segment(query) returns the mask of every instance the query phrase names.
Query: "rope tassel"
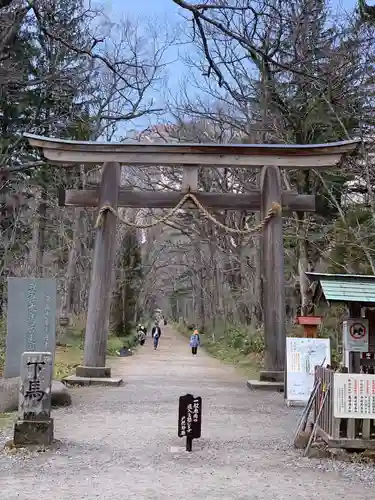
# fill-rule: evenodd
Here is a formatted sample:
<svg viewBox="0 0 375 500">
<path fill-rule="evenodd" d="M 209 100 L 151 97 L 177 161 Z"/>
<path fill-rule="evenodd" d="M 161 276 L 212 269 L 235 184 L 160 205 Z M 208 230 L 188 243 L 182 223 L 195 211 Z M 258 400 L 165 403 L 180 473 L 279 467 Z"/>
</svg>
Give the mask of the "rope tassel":
<svg viewBox="0 0 375 500">
<path fill-rule="evenodd" d="M 219 221 L 202 205 L 194 194 L 190 193 L 186 193 L 181 199 L 178 204 L 174 207 L 164 216 L 148 224 L 140 224 L 134 223 L 120 219 L 117 211 L 110 204 L 105 204 L 99 209 L 99 213 L 95 224 L 95 228 L 101 228 L 103 225 L 106 213 L 110 212 L 120 220 L 124 224 L 130 227 L 141 229 L 148 229 L 167 222 L 188 200 L 191 200 L 198 209 L 212 222 L 218 227 L 229 233 L 243 235 L 248 235 L 252 233 L 260 231 L 274 216 L 281 215 L 282 212 L 280 203 L 273 202 L 266 215 L 262 221 L 254 227 L 243 230 L 229 227 Z"/>
<path fill-rule="evenodd" d="M 116 210 L 110 205 L 109 204 L 105 204 L 99 209 L 99 213 L 97 219 L 96 218 L 95 229 L 100 228 L 103 226 L 105 218 L 105 214 L 110 211 L 114 216 L 118 218 L 118 214 Z"/>
</svg>

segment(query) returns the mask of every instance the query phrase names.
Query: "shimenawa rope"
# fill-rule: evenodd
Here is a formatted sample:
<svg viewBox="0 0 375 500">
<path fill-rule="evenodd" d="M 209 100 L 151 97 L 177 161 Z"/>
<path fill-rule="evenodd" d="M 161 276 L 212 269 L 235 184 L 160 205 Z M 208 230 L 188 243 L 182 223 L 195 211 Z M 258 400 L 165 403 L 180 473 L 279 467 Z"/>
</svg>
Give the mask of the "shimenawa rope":
<svg viewBox="0 0 375 500">
<path fill-rule="evenodd" d="M 109 212 L 119 219 L 120 222 L 128 226 L 140 229 L 148 229 L 164 223 L 168 220 L 190 199 L 198 209 L 212 222 L 217 226 L 229 233 L 247 235 L 259 231 L 275 216 L 281 213 L 281 207 L 279 203 L 272 203 L 272 204 L 263 220 L 254 227 L 243 230 L 229 227 L 219 221 L 202 205 L 194 194 L 187 192 L 181 199 L 176 206 L 171 209 L 168 213 L 148 224 L 140 224 L 134 223 L 121 219 L 117 211 L 109 204 L 105 204 L 101 207 L 96 221 L 95 228 L 99 228 L 103 226 L 105 214 Z"/>
</svg>

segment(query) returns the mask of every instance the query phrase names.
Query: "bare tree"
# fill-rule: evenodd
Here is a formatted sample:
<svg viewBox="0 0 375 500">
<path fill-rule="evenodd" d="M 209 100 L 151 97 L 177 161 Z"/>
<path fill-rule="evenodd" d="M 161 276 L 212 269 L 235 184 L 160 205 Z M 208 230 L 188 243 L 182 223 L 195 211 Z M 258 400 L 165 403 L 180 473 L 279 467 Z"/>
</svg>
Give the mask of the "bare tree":
<svg viewBox="0 0 375 500">
<path fill-rule="evenodd" d="M 357 134 L 365 121 L 372 85 L 369 79 L 373 56 L 370 45 L 373 34 L 360 29 L 357 17 L 336 19 L 336 26 L 330 25 L 329 12 L 321 2 L 307 1 L 281 2 L 250 2 L 246 1 L 190 3 L 174 0 L 187 15 L 186 26 L 192 27 L 190 41 L 200 50 L 201 58 L 190 57 L 187 62 L 194 71 L 181 92 L 171 105 L 174 118 L 171 136 L 176 140 L 211 142 L 289 142 L 306 143 L 329 142 Z M 188 294 L 176 301 L 176 291 L 167 285 L 175 309 L 185 315 L 181 302 L 189 305 L 189 316 L 194 317 L 199 299 L 199 289 L 208 290 L 210 298 L 206 304 L 209 318 L 224 316 L 247 322 L 257 315 L 261 300 L 259 287 L 253 288 L 257 280 L 256 239 L 245 245 L 236 239 L 201 225 L 194 226 L 194 218 L 185 215 L 174 222 L 189 235 L 182 248 L 174 243 L 163 250 L 163 259 L 167 260 L 176 250 L 181 276 L 186 276 L 185 265 L 199 269 L 198 260 L 204 261 L 205 279 L 192 271 Z M 304 272 L 322 266 L 326 268 L 333 264 L 337 221 L 344 221 L 344 234 L 352 231 L 353 244 L 365 252 L 367 262 L 372 265 L 372 250 L 362 243 L 363 231 L 353 232 L 347 208 L 342 205 L 341 194 L 345 189 L 345 184 L 353 178 L 354 165 L 360 173 L 364 166 L 351 163 L 348 169 L 322 175 L 316 172 L 300 176 L 293 172 L 283 172 L 284 188 L 312 194 L 323 194 L 323 204 L 315 215 L 285 218 L 286 273 L 289 316 L 311 312 L 311 293 Z M 241 193 L 256 186 L 256 176 L 230 169 L 211 172 L 205 168 L 199 179 L 200 190 L 236 190 Z M 240 226 L 255 221 L 252 214 L 220 214 L 214 214 L 229 224 Z M 178 186 L 180 181 L 180 173 L 165 171 L 164 186 Z M 192 96 L 194 87 L 204 91 L 204 95 Z M 160 278 L 154 276 L 154 286 L 160 286 Z M 232 296 L 236 296 L 236 304 L 228 306 Z M 198 233 L 188 233 L 193 226 Z"/>
</svg>

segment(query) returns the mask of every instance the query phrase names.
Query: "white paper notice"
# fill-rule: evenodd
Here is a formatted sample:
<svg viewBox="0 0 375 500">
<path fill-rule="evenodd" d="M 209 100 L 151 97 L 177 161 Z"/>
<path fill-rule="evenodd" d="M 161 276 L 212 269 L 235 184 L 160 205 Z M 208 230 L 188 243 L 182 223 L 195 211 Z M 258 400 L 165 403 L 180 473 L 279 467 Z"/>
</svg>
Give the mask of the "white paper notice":
<svg viewBox="0 0 375 500">
<path fill-rule="evenodd" d="M 287 345 L 287 401 L 307 402 L 314 385 L 315 366 L 321 366 L 324 360 L 324 366 L 330 363 L 330 339 L 306 338 L 297 338 L 289 337 L 286 339 Z"/>
<path fill-rule="evenodd" d="M 334 373 L 334 417 L 341 418 L 375 419 L 375 375 L 369 374 L 350 374 Z"/>
</svg>

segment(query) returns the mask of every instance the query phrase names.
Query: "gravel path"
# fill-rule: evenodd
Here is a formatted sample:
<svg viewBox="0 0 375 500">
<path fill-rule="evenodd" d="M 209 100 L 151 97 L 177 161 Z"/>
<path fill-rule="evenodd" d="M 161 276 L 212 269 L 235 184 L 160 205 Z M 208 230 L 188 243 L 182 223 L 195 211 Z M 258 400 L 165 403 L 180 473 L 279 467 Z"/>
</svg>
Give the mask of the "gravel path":
<svg viewBox="0 0 375 500">
<path fill-rule="evenodd" d="M 223 500 L 341 499 L 344 495 L 348 498 L 364 500 L 374 499 L 375 473 L 371 466 L 305 459 L 290 447 L 289 442 L 297 421 L 299 410 L 284 407 L 281 395 L 250 392 L 232 368 L 221 364 L 200 351 L 196 358 L 189 355 L 187 341 L 166 328 L 157 352 L 153 351 L 149 338 L 137 355 L 117 361 L 115 371 L 123 376 L 126 385 L 118 388 L 82 388 L 73 390 L 74 406 L 54 411 L 55 435 L 62 443 L 60 450 L 29 454 L 18 452 L 12 455 L 0 452 L 0 500 L 49 498 L 63 500 L 99 499 L 104 500 L 190 499 Z M 203 397 L 203 419 L 202 438 L 193 442 L 193 454 L 180 450 L 184 443 L 176 437 L 178 397 L 188 391 Z M 6 438 L 3 432 L 0 442 Z"/>
</svg>

